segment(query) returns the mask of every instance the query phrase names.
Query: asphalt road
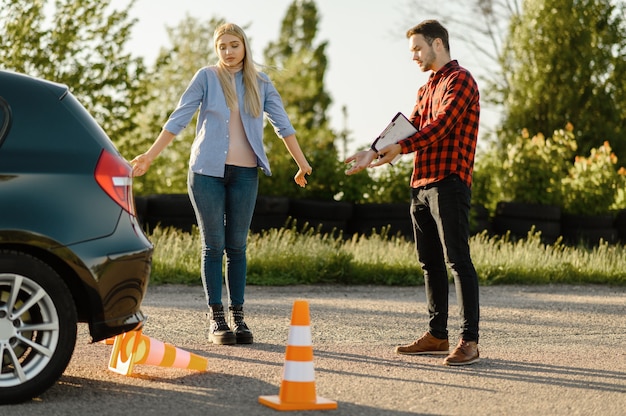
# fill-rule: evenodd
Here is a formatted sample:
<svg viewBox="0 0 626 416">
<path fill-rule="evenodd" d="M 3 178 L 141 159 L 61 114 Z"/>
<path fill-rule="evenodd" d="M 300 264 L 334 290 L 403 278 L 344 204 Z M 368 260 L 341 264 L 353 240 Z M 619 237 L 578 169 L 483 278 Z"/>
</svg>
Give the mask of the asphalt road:
<svg viewBox="0 0 626 416">
<path fill-rule="evenodd" d="M 279 394 L 293 300 L 301 299 L 309 302 L 317 395 L 338 402 L 337 410 L 286 412 L 297 415 L 326 414 L 367 416 L 374 415 L 622 415 L 626 414 L 626 288 L 598 286 L 501 286 L 481 288 L 481 361 L 471 366 L 454 368 L 441 365 L 441 357 L 400 356 L 393 353 L 393 346 L 411 341 L 423 333 L 425 320 L 424 288 L 319 286 L 272 287 L 248 287 L 246 304 L 247 320 L 255 335 L 253 345 L 219 346 L 207 343 L 204 297 L 200 286 L 157 286 L 149 289 L 143 308 L 149 316 L 143 334 L 208 358 L 209 372 L 201 372 L 137 364 L 131 376 L 118 375 L 107 369 L 111 345 L 89 344 L 86 326 L 80 326 L 77 347 L 70 365 L 58 383 L 40 397 L 28 403 L 0 407 L 1 414 L 37 416 L 102 414 L 107 415 L 273 415 L 283 413 L 258 404 L 258 396 Z M 453 289 L 450 298 L 452 315 L 457 314 Z M 457 328 L 457 318 L 451 318 L 451 328 Z"/>
</svg>

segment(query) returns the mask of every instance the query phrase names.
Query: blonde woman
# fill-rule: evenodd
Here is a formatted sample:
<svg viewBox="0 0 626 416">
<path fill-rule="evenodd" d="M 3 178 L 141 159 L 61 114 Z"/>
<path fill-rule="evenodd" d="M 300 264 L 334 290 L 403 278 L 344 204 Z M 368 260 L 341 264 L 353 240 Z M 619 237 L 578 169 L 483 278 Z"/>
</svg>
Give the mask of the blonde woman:
<svg viewBox="0 0 626 416">
<path fill-rule="evenodd" d="M 240 27 L 230 22 L 218 27 L 214 33 L 214 47 L 219 60 L 215 65 L 202 68 L 197 71 L 159 135 L 148 151 L 132 160 L 134 176 L 143 175 L 160 152 L 186 127 L 197 110 L 198 114 L 195 139 L 191 147 L 188 180 L 188 189 L 195 212 L 202 238 L 202 280 L 209 309 L 209 341 L 218 344 L 253 343 L 253 335 L 244 320 L 243 308 L 246 279 L 246 252 L 247 238 L 258 191 L 258 168 L 267 175 L 271 175 L 269 163 L 263 146 L 263 114 L 265 114 L 298 166 L 294 181 L 303 188 L 312 169 L 299 145 L 279 94 L 266 74 L 258 71 L 254 63 L 246 35 Z M 227 325 L 222 300 L 222 262 L 226 254 L 226 284 L 231 326 Z"/>
</svg>

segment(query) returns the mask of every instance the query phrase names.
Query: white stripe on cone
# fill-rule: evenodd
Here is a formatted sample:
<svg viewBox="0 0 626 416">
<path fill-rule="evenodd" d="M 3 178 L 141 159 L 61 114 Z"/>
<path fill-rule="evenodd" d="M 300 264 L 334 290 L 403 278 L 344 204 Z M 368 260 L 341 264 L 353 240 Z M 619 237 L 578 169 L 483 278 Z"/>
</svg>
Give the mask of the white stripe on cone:
<svg viewBox="0 0 626 416">
<path fill-rule="evenodd" d="M 288 344 L 294 346 L 311 346 L 312 342 L 310 326 L 301 326 L 291 325 L 288 338 Z"/>
<path fill-rule="evenodd" d="M 314 365 L 312 361 L 307 362 L 285 361 L 283 380 L 287 381 L 296 382 L 315 382 L 314 369 Z"/>
</svg>

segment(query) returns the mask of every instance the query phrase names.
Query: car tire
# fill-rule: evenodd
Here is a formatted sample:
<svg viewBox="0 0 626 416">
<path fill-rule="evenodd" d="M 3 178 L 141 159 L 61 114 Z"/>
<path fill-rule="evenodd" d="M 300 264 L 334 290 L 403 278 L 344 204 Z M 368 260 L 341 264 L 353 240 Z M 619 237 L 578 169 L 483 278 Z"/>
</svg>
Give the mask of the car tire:
<svg viewBox="0 0 626 416">
<path fill-rule="evenodd" d="M 0 404 L 23 402 L 39 395 L 55 383 L 66 369 L 75 348 L 77 328 L 77 315 L 73 299 L 67 286 L 57 273 L 45 263 L 31 255 L 14 251 L 0 250 Z M 15 316 L 14 312 L 19 312 L 19 316 Z"/>
</svg>

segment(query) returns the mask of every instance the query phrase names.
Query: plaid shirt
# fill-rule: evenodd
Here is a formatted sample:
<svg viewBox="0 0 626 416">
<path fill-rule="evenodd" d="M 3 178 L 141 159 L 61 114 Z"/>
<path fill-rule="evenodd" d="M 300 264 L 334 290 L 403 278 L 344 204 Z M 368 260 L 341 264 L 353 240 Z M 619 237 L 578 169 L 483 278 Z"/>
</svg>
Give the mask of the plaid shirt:
<svg viewBox="0 0 626 416">
<path fill-rule="evenodd" d="M 399 142 L 403 154 L 414 152 L 414 168 L 411 180 L 411 187 L 416 188 L 439 181 L 452 174 L 457 174 L 466 185 L 471 188 L 475 152 L 477 141 L 480 108 L 478 87 L 472 75 L 458 64 L 457 60 L 452 60 L 430 76 L 428 82 L 419 89 L 415 107 L 409 119 L 419 130 L 416 134 Z"/>
</svg>

